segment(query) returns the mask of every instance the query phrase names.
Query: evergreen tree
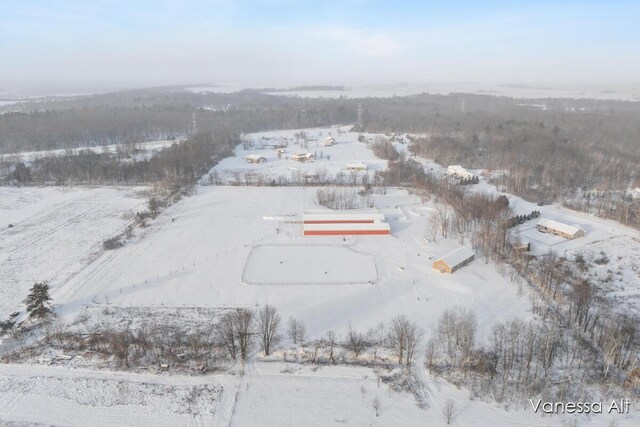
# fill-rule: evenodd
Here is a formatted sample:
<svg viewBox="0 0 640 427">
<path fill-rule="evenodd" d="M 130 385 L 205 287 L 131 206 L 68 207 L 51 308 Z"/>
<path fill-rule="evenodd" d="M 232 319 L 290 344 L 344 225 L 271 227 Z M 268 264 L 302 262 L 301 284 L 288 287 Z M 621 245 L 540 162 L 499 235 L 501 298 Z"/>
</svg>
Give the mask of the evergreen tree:
<svg viewBox="0 0 640 427">
<path fill-rule="evenodd" d="M 53 313 L 50 304 L 51 298 L 49 294 L 49 286 L 47 282 L 40 282 L 34 284 L 24 302 L 27 306 L 27 311 L 30 317 L 39 318 L 43 318 Z"/>
<path fill-rule="evenodd" d="M 0 321 L 0 335 L 4 334 L 9 332 L 15 335 L 16 333 L 15 327 L 16 325 L 16 319 L 19 314 L 19 312 L 13 312 L 6 321 Z"/>
</svg>

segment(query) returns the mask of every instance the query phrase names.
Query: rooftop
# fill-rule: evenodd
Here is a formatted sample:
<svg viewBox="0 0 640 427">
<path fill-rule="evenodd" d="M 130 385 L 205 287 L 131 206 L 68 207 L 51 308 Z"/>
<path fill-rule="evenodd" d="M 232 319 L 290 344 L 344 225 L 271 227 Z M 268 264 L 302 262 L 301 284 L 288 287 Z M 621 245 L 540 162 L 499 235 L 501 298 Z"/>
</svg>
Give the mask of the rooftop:
<svg viewBox="0 0 640 427">
<path fill-rule="evenodd" d="M 377 230 L 381 230 L 390 231 L 390 227 L 388 223 L 382 222 L 376 222 L 372 223 L 306 223 L 303 225 L 304 231 L 335 231 L 358 230 L 366 230 L 370 231 Z"/>
<path fill-rule="evenodd" d="M 465 261 L 471 257 L 475 255 L 475 253 L 471 247 L 467 246 L 462 246 L 446 254 L 440 258 L 442 260 L 448 265 L 452 267 L 457 265 Z"/>
<path fill-rule="evenodd" d="M 569 225 L 556 221 L 549 219 L 543 218 L 538 222 L 538 226 L 539 225 L 556 230 L 560 231 L 567 234 L 573 235 L 582 229 L 581 228 Z"/>
<path fill-rule="evenodd" d="M 341 214 L 332 213 L 330 214 L 306 214 L 303 219 L 304 223 L 323 222 L 329 222 L 327 223 L 336 222 L 383 222 L 385 218 L 384 214 L 372 213 L 361 213 L 355 214 L 347 213 Z"/>
</svg>

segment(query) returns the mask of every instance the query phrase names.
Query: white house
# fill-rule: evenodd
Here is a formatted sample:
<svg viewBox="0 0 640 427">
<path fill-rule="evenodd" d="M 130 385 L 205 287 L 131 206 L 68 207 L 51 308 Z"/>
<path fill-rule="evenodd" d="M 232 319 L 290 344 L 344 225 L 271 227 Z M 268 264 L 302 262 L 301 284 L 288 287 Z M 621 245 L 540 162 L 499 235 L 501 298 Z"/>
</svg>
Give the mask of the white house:
<svg viewBox="0 0 640 427">
<path fill-rule="evenodd" d="M 548 219 L 541 219 L 536 226 L 538 231 L 552 234 L 561 236 L 568 239 L 574 239 L 579 237 L 583 237 L 586 233 L 581 228 L 569 225 L 556 221 Z"/>
<path fill-rule="evenodd" d="M 354 161 L 356 162 L 351 162 L 346 164 L 346 169 L 354 171 L 366 171 L 367 169 L 367 165 L 365 162 L 361 161 Z"/>
<path fill-rule="evenodd" d="M 250 154 L 246 156 L 245 159 L 248 163 L 263 163 L 267 161 L 266 157 L 255 154 Z"/>
<path fill-rule="evenodd" d="M 296 161 L 305 162 L 310 161 L 314 161 L 314 157 L 313 154 L 309 153 L 296 153 L 291 156 L 292 160 Z"/>
<path fill-rule="evenodd" d="M 452 176 L 463 179 L 469 179 L 473 177 L 474 175 L 470 172 L 460 165 L 450 165 L 447 169 L 447 173 Z"/>
</svg>

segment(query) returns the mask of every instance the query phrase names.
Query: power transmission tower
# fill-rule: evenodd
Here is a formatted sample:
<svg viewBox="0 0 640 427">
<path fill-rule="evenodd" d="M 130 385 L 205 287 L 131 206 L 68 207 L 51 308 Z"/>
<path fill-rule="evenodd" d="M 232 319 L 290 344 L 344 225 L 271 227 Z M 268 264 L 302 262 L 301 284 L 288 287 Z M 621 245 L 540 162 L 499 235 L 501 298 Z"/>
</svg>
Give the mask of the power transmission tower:
<svg viewBox="0 0 640 427">
<path fill-rule="evenodd" d="M 192 135 L 196 135 L 197 133 L 197 121 L 195 112 L 193 113 L 192 114 Z"/>
<path fill-rule="evenodd" d="M 362 105 L 360 102 L 358 105 L 358 109 L 357 111 L 358 117 L 357 121 L 358 129 L 362 129 L 363 123 L 362 118 L 363 108 L 362 110 Z"/>
</svg>

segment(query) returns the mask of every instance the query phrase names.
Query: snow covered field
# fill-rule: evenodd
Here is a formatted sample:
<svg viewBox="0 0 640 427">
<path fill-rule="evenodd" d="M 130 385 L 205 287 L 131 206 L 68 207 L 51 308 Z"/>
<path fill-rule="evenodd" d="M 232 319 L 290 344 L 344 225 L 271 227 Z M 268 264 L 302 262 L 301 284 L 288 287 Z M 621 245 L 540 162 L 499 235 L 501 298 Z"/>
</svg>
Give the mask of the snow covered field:
<svg viewBox="0 0 640 427">
<path fill-rule="evenodd" d="M 621 235 L 594 241 L 567 251 L 567 255 L 575 259 L 576 255 L 581 255 L 589 269 L 588 277 L 598 283 L 604 297 L 611 299 L 614 303 L 613 307 L 621 312 L 633 312 L 640 313 L 640 238 Z"/>
<path fill-rule="evenodd" d="M 312 245 L 269 245 L 255 246 L 249 254 L 243 275 L 243 282 L 250 284 L 265 285 L 291 285 L 298 284 L 302 285 L 333 284 L 360 284 L 373 283 L 377 278 L 373 256 L 368 256 L 351 251 L 348 247 Z"/>
<path fill-rule="evenodd" d="M 116 188 L 77 188 L 69 189 L 57 187 L 24 188 L 0 187 L 0 317 L 6 318 L 10 312 L 18 310 L 30 287 L 36 282 L 48 280 L 56 290 L 100 255 L 104 240 L 118 234 L 131 219 L 133 212 L 143 210 L 147 200 L 140 195 L 144 188 L 138 187 Z"/>
<path fill-rule="evenodd" d="M 0 283 L 12 285 L 0 288 L 2 318 L 17 307 L 35 280 L 51 280 L 53 299 L 62 320 L 71 321 L 86 309 L 96 314 L 109 307 L 113 315 L 105 321 L 128 326 L 142 316 L 163 316 L 185 327 L 230 307 L 254 307 L 268 303 L 276 307 L 285 320 L 291 315 L 305 322 L 310 340 L 332 330 L 343 335 L 350 325 L 362 332 L 401 313 L 421 326 L 430 337 L 442 312 L 458 305 L 473 310 L 478 318 L 478 340 L 486 339 L 496 321 L 531 317 L 529 298 L 481 257 L 450 276 L 432 270 L 432 261 L 459 245 L 448 238 L 426 243 L 433 204 L 403 190 L 392 188 L 370 194 L 370 212 L 384 213 L 391 228 L 391 236 L 302 236 L 302 214 L 328 212 L 316 202 L 316 187 L 199 186 L 196 193 L 165 209 L 149 226 L 143 239 L 134 239 L 118 250 L 101 253 L 102 241 L 120 231 L 127 220 L 126 212 L 142 210 L 146 202 L 135 188 L 20 188 L 0 189 Z M 391 391 L 386 384 L 379 386 L 373 369 L 348 366 L 318 367 L 277 362 L 250 361 L 243 375 L 226 374 L 192 377 L 162 373 L 153 375 L 41 366 L 0 365 L 0 421 L 22 423 L 116 425 L 324 425 L 443 425 L 441 409 L 447 398 L 454 398 L 460 405 L 455 425 L 561 425 L 563 419 L 532 416 L 529 408 L 504 408 L 483 402 L 468 400 L 468 392 L 422 373 L 430 408 L 420 409 L 411 393 Z M 387 165 L 345 128 L 306 129 L 310 151 L 324 152 L 314 163 L 299 163 L 277 156 L 274 149 L 255 147 L 289 138 L 288 154 L 296 149 L 294 130 L 247 135 L 255 143 L 253 149 L 236 148 L 236 157 L 225 159 L 213 171 L 232 182 L 238 172 L 257 169 L 268 179 L 290 173 L 339 173 L 348 161 L 363 160 L 372 171 L 384 169 Z M 638 232 L 609 221 L 570 211 L 555 205 L 539 207 L 509 195 L 511 205 L 518 214 L 540 209 L 543 216 L 584 227 L 587 236 L 571 241 L 538 233 L 528 222 L 513 231 L 533 240 L 534 253 L 541 254 L 551 249 L 569 257 L 579 251 L 597 253 L 619 245 L 599 274 L 612 267 L 623 270 L 615 292 L 623 299 L 630 288 L 624 282 L 640 287 L 636 273 L 637 259 L 626 255 L 640 243 Z M 265 164 L 247 164 L 243 157 L 252 151 L 268 157 Z M 484 182 L 470 189 L 497 193 L 495 187 Z M 324 148 L 322 141 L 331 131 L 338 145 Z M 634 418 L 616 418 L 620 426 L 633 425 Z M 378 418 L 371 402 L 379 396 L 381 410 Z M 610 418 L 600 417 L 588 425 L 607 425 Z M 418 159 L 429 168 L 440 167 L 425 159 Z"/>
<path fill-rule="evenodd" d="M 336 257 L 340 256 L 345 241 L 339 236 L 302 236 L 302 224 L 281 233 L 279 222 L 264 217 L 301 218 L 303 211 L 321 209 L 306 194 L 313 189 L 296 187 L 203 187 L 199 193 L 167 209 L 161 216 L 176 219 L 161 224 L 142 240 L 105 254 L 58 289 L 52 297 L 67 310 L 96 302 L 127 306 L 168 306 L 247 307 L 269 303 L 281 310 L 285 318 L 292 314 L 307 322 L 311 336 L 324 334 L 328 329 L 345 330 L 350 322 L 364 330 L 403 312 L 426 327 L 433 326 L 443 309 L 455 305 L 471 306 L 477 313 L 482 331 L 488 331 L 495 320 L 528 315 L 529 301 L 517 295 L 517 287 L 499 275 L 491 265 L 478 260 L 454 275 L 443 275 L 432 270 L 431 261 L 457 245 L 447 240 L 427 245 L 423 240 L 426 228 L 425 210 L 420 202 L 402 190 L 374 196 L 375 204 L 396 217 L 390 221 L 393 236 L 349 236 L 349 250 L 374 260 L 378 278 L 375 284 L 355 284 L 347 286 L 331 283 L 290 286 L 254 286 L 243 283 L 243 274 L 249 255 L 255 246 L 272 245 L 293 250 L 302 245 L 309 260 L 319 259 L 326 266 L 327 247 L 336 247 Z M 300 270 L 283 270 L 277 258 L 270 267 L 268 260 L 277 256 L 267 256 L 260 265 L 266 276 L 289 282 L 300 281 Z M 397 209 L 394 205 L 403 200 L 407 205 Z M 357 274 L 366 278 L 365 270 Z"/>
<path fill-rule="evenodd" d="M 513 408 L 509 411 L 488 403 L 468 399 L 466 392 L 436 378 L 424 389 L 430 399 L 429 408 L 421 409 L 409 391 L 394 391 L 388 383 L 377 381 L 377 373 L 371 368 L 337 366 L 317 367 L 292 363 L 254 362 L 247 366 L 243 375 L 217 375 L 197 376 L 141 374 L 27 365 L 0 365 L 0 422 L 11 425 L 174 426 L 227 425 L 237 427 L 270 426 L 331 425 L 368 426 L 446 426 L 441 411 L 447 399 L 451 398 L 460 403 L 452 426 L 567 426 L 562 417 L 532 416 L 530 411 Z M 618 426 L 629 427 L 636 425 L 633 416 L 603 415 L 582 420 L 592 427 Z M 372 403 L 377 397 L 380 403 L 378 418 Z"/>
<path fill-rule="evenodd" d="M 376 158 L 367 146 L 366 142 L 357 142 L 359 134 L 349 131 L 351 126 L 338 127 L 306 129 L 302 130 L 307 134 L 306 148 L 304 139 L 298 139 L 295 135 L 299 130 L 265 132 L 258 134 L 245 135 L 246 140 L 253 145 L 246 148 L 242 145 L 237 146 L 234 151 L 234 157 L 230 157 L 223 160 L 212 170 L 210 174 L 215 172 L 223 183 L 242 182 L 241 175 L 247 173 L 263 176 L 266 183 L 275 178 L 282 177 L 295 179 L 307 175 L 320 175 L 327 174 L 334 175 L 342 171 L 348 176 L 352 173 L 347 170 L 347 164 L 356 161 L 364 161 L 367 165 L 368 174 L 386 169 L 387 161 Z M 292 160 L 291 156 L 296 153 L 308 153 L 314 154 L 315 158 L 314 162 L 301 162 Z M 266 157 L 266 162 L 261 164 L 251 164 L 246 162 L 245 157 L 250 154 L 255 154 Z M 279 156 L 274 146 L 286 142 L 286 152 Z M 335 145 L 328 147 L 324 146 L 324 140 L 330 135 L 336 139 Z M 367 141 L 372 135 L 364 134 Z"/>
<path fill-rule="evenodd" d="M 133 159 L 140 161 L 151 158 L 157 152 L 174 144 L 180 142 L 173 140 L 161 140 L 139 143 L 126 148 L 123 144 L 115 144 L 102 146 L 86 147 L 82 147 L 70 149 L 62 149 L 39 151 L 0 154 L 0 161 L 22 162 L 27 164 L 44 157 L 59 157 L 71 154 L 76 155 L 83 151 L 90 151 L 94 153 L 109 153 L 114 154 L 123 149 L 135 149 L 131 156 L 127 158 L 127 162 Z"/>
<path fill-rule="evenodd" d="M 225 406 L 221 402 L 224 385 L 232 382 L 224 377 L 190 377 L 175 375 L 167 376 L 120 373 L 55 367 L 12 365 L 0 365 L 0 422 L 53 425 L 131 426 L 142 425 L 165 426 L 190 425 L 216 425 L 225 414 Z"/>
<path fill-rule="evenodd" d="M 377 376 L 368 368 L 338 366 L 313 368 L 294 364 L 286 367 L 279 363 L 262 363 L 257 366 L 252 364 L 249 369 L 246 389 L 240 392 L 235 409 L 232 426 L 293 426 L 307 425 L 316 426 L 327 425 L 422 426 L 429 415 L 417 406 L 412 395 L 406 392 L 393 392 L 385 382 L 378 383 Z M 379 417 L 376 417 L 373 402 L 376 398 L 380 401 Z"/>
</svg>

